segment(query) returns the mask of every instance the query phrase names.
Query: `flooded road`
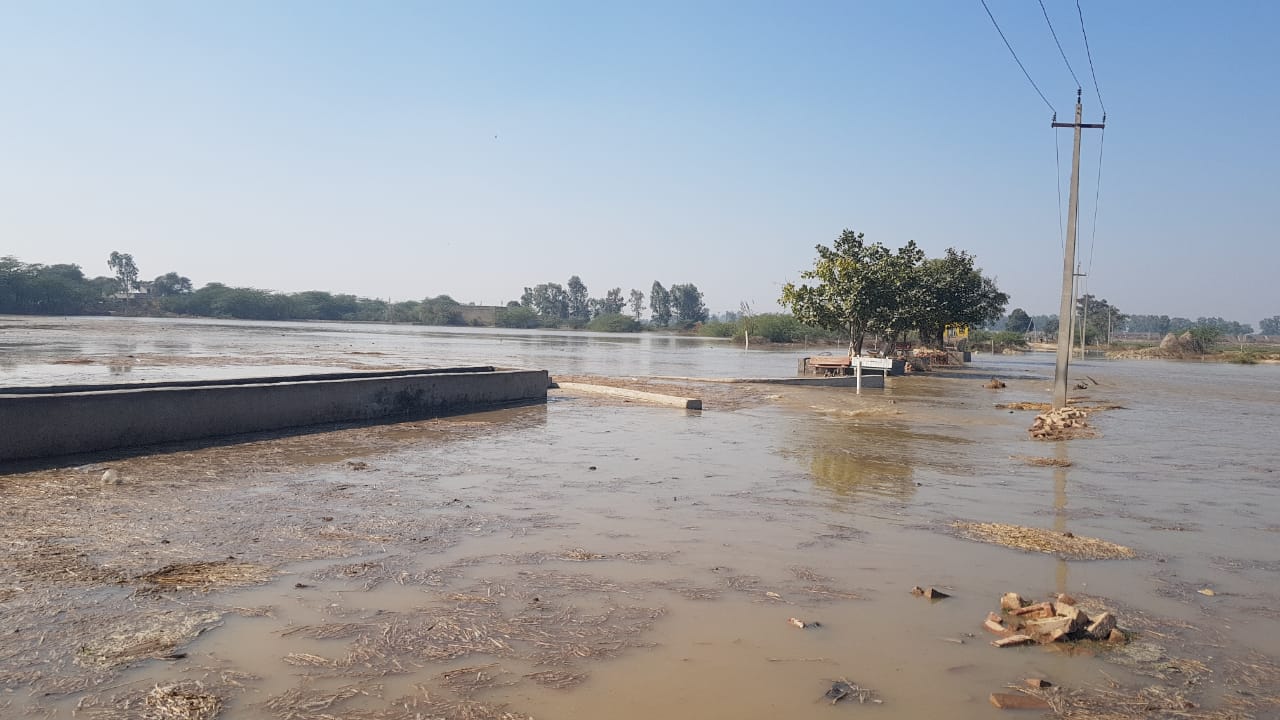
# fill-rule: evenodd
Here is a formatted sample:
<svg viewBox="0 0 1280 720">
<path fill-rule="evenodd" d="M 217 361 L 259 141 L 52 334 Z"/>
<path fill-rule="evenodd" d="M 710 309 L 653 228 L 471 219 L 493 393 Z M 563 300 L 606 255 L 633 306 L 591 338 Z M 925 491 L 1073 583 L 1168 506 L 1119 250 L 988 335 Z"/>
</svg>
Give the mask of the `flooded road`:
<svg viewBox="0 0 1280 720">
<path fill-rule="evenodd" d="M 1280 424 L 1280 371 L 1278 367 L 1090 361 L 1072 366 L 1076 377 L 1092 377 L 1088 398 L 1124 407 L 1091 414 L 1100 438 L 1052 444 L 1027 439 L 1032 413 L 997 409 L 994 403 L 1047 401 L 1052 356 L 977 357 L 971 370 L 898 378 L 884 391 L 770 386 L 729 408 L 690 412 L 553 393 L 547 406 L 161 452 L 0 475 L 0 628 L 0 717 L 158 717 L 164 697 L 214 698 L 224 718 L 676 718 L 991 717 L 988 695 L 1037 676 L 1063 688 L 1055 708 L 1069 717 L 1148 717 L 1177 706 L 1179 717 L 1276 717 L 1280 709 L 1280 483 L 1273 435 Z M 4 318 L 2 385 L 263 374 L 263 367 L 494 364 L 545 367 L 557 374 L 721 377 L 790 375 L 799 352 L 756 352 L 698 339 L 311 324 L 255 324 L 159 320 Z M 1065 591 L 1086 607 L 1112 609 L 1130 642 L 993 649 L 981 623 L 1008 590 L 1039 601 Z M 955 521 L 1007 523 L 1108 540 L 1135 549 L 1135 560 L 1069 560 L 956 537 Z M 881 705 L 832 704 L 822 696 L 839 679 L 870 690 Z M 914 585 L 940 588 L 953 597 L 933 602 L 908 593 Z M 124 485 L 102 486 L 97 479 L 108 465 L 124 475 Z M 1026 456 L 1053 458 L 1063 466 L 1030 466 Z M 1009 384 L 998 392 L 981 387 L 994 374 Z M 132 356 L 128 371 L 112 371 L 110 361 Z M 787 623 L 791 616 L 821 625 L 801 630 Z"/>
</svg>

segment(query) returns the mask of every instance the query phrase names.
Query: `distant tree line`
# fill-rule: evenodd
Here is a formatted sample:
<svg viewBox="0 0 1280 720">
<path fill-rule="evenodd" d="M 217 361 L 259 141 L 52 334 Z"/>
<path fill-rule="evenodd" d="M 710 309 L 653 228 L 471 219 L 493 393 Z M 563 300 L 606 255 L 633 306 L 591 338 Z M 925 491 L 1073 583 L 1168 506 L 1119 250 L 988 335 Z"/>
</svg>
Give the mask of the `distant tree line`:
<svg viewBox="0 0 1280 720">
<path fill-rule="evenodd" d="M 1169 333 L 1179 335 L 1197 328 L 1209 328 L 1223 336 L 1237 336 L 1254 334 L 1253 326 L 1217 317 L 1200 317 L 1193 319 L 1163 315 L 1122 313 L 1105 299 L 1086 294 L 1078 300 L 1075 311 L 1078 324 L 1083 316 L 1087 321 L 1086 343 L 1094 344 L 1114 333 L 1144 333 L 1162 336 Z M 1029 316 L 1022 308 L 1014 308 L 1004 320 L 1003 329 L 1017 333 L 1038 332 L 1056 334 L 1058 327 L 1058 315 Z M 1280 315 L 1259 322 L 1262 334 L 1270 335 L 1280 334 Z"/>
<path fill-rule="evenodd" d="M 261 289 L 229 286 L 214 282 L 195 290 L 190 279 L 172 271 L 149 281 L 139 281 L 137 265 L 129 253 L 112 252 L 107 263 L 115 276 L 86 277 L 79 265 L 45 265 L 24 263 L 11 256 L 0 257 L 0 313 L 19 314 L 70 315 L 117 313 L 136 315 L 187 315 L 256 320 L 310 320 L 411 322 L 434 325 L 461 325 L 464 306 L 447 295 L 396 303 L 322 291 L 280 293 Z"/>
<path fill-rule="evenodd" d="M 645 307 L 645 294 L 640 290 L 632 288 L 625 299 L 621 287 L 610 288 L 602 298 L 592 298 L 580 277 L 574 274 L 563 287 L 558 283 L 544 283 L 525 288 L 519 300 L 509 302 L 497 315 L 498 326 L 527 328 L 546 327 L 584 328 L 612 332 L 633 332 L 642 329 L 641 317 Z M 650 327 L 689 329 L 708 320 L 708 312 L 703 301 L 703 295 L 694 284 L 677 284 L 668 289 L 655 280 L 649 293 Z"/>
</svg>

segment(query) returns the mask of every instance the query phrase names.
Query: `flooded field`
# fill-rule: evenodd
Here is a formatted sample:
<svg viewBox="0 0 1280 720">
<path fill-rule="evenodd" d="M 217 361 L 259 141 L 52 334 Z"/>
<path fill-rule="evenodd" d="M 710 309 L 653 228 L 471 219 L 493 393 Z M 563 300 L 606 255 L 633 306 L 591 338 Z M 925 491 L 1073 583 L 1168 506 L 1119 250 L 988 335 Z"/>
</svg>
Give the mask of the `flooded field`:
<svg viewBox="0 0 1280 720">
<path fill-rule="evenodd" d="M 698 413 L 553 393 L 547 405 L 420 422 L 349 428 L 223 445 L 78 459 L 65 465 L 0 468 L 0 718 L 676 718 L 992 717 L 988 696 L 1042 677 L 1055 687 L 1037 691 L 1061 717 L 1278 717 L 1280 712 L 1280 485 L 1273 435 L 1280 424 L 1280 367 L 1089 361 L 1072 367 L 1091 387 L 1076 394 L 1110 407 L 1088 417 L 1100 437 L 1063 443 L 1032 442 L 1026 432 L 1035 412 L 999 409 L 994 404 L 1048 401 L 1052 356 L 978 357 L 970 369 L 895 379 L 883 390 L 680 383 L 703 394 L 707 409 Z M 0 385 L 261 375 L 278 369 L 475 364 L 545 367 L 555 375 L 722 377 L 791 375 L 798 351 L 745 353 L 723 342 L 667 337 L 314 324 L 109 319 L 0 318 Z M 1127 640 L 994 648 L 982 622 L 1009 590 L 1038 601 L 1066 592 L 1092 613 L 1112 611 Z M 1133 558 L 1095 561 L 967 539 L 956 523 L 1001 523 L 1043 530 L 1052 538 L 1105 540 L 1132 550 Z M 833 704 L 825 694 L 839 681 L 864 690 Z M 909 593 L 913 586 L 938 588 L 952 597 L 932 601 Z M 121 474 L 121 485 L 99 482 L 106 467 Z M 994 375 L 1008 383 L 1001 391 L 982 387 Z"/>
</svg>

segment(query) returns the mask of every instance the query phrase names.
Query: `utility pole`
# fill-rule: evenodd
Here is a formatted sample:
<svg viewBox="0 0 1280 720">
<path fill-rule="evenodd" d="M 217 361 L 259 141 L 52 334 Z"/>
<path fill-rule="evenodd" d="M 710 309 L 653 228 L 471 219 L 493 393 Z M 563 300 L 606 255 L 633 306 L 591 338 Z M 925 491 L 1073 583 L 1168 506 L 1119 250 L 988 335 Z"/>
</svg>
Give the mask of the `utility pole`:
<svg viewBox="0 0 1280 720">
<path fill-rule="evenodd" d="M 1080 307 L 1080 281 L 1074 279 L 1086 277 L 1086 274 L 1081 272 L 1081 265 L 1077 261 L 1075 274 L 1073 274 L 1073 287 L 1072 312 L 1074 317 L 1076 309 Z M 1076 342 L 1077 325 L 1073 316 L 1071 327 L 1071 334 L 1068 340 L 1068 348 L 1074 347 Z M 1084 342 L 1081 338 L 1080 347 L 1080 358 L 1084 360 Z M 1083 319 L 1079 326 L 1079 330 L 1082 339 L 1084 334 L 1084 327 Z"/>
<path fill-rule="evenodd" d="M 1092 124 L 1082 124 L 1081 91 L 1078 87 L 1074 123 L 1051 122 L 1051 128 L 1069 127 L 1074 129 L 1074 142 L 1066 243 L 1063 270 L 1063 280 L 1059 319 L 1059 332 L 1055 373 L 1053 407 L 1060 408 L 1067 406 L 1068 367 L 1070 356 L 1070 338 L 1073 327 L 1073 293 L 1074 279 L 1073 274 L 1076 252 L 1081 132 L 1083 128 L 1100 129 L 1105 128 L 1105 114 L 1102 123 Z"/>
</svg>

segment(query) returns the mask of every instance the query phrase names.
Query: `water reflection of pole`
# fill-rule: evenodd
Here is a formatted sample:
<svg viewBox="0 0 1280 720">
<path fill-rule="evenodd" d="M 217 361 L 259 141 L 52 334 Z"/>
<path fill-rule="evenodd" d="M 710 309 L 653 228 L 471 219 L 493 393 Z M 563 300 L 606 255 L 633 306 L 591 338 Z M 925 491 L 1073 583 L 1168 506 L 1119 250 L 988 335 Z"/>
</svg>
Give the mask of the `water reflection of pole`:
<svg viewBox="0 0 1280 720">
<path fill-rule="evenodd" d="M 1062 462 L 1054 467 L 1054 520 L 1053 527 L 1056 532 L 1063 533 L 1067 532 L 1067 475 L 1068 475 L 1066 442 L 1059 442 L 1055 444 L 1054 458 Z M 1055 576 L 1057 592 L 1062 593 L 1068 593 L 1068 562 L 1060 556 L 1057 561 Z"/>
</svg>

